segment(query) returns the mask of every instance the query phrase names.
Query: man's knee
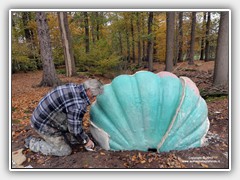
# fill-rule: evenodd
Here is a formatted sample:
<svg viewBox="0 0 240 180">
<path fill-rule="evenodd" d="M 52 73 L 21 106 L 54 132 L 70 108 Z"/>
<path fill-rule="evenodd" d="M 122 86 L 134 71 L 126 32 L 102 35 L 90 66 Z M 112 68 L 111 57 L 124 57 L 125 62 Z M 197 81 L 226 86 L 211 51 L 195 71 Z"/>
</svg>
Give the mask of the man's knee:
<svg viewBox="0 0 240 180">
<path fill-rule="evenodd" d="M 71 154 L 72 152 L 72 148 L 70 146 L 66 145 L 64 147 L 63 145 L 60 149 L 58 154 L 60 155 L 58 156 L 67 156 Z"/>
</svg>

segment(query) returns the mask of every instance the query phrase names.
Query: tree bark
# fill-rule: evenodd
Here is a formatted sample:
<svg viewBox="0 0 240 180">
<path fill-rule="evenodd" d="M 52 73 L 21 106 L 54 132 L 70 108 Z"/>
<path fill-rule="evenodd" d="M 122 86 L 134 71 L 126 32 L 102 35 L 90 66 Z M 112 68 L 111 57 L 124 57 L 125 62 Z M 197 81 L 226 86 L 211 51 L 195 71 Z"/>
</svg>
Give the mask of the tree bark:
<svg viewBox="0 0 240 180">
<path fill-rule="evenodd" d="M 215 62 L 214 73 L 214 79 L 213 84 L 216 85 L 227 85 L 228 83 L 229 63 L 229 12 L 221 12 L 219 30 L 217 44 L 217 49 Z"/>
<path fill-rule="evenodd" d="M 208 12 L 208 15 L 206 29 L 206 38 L 205 53 L 205 61 L 208 61 L 209 59 L 209 41 L 210 31 L 211 17 L 211 12 Z"/>
<path fill-rule="evenodd" d="M 89 28 L 88 17 L 88 13 L 86 12 L 84 12 L 84 16 L 85 30 L 85 52 L 88 53 L 89 53 L 90 50 L 89 45 Z"/>
<path fill-rule="evenodd" d="M 148 59 L 148 69 L 149 71 L 153 71 L 153 36 L 152 32 L 153 16 L 153 12 L 149 12 L 148 21 L 148 51 L 147 55 Z"/>
<path fill-rule="evenodd" d="M 195 34 L 196 18 L 196 12 L 192 12 L 192 19 L 191 32 L 191 36 L 190 49 L 190 53 L 188 61 L 188 64 L 193 65 L 194 63 L 194 54 L 195 38 Z"/>
<path fill-rule="evenodd" d="M 61 32 L 62 41 L 62 45 L 64 50 L 64 55 L 66 70 L 66 76 L 69 77 L 76 75 L 76 72 L 74 58 L 72 46 L 72 42 L 70 33 L 69 28 L 67 14 L 67 12 L 58 12 L 59 25 Z"/>
<path fill-rule="evenodd" d="M 174 28 L 175 12 L 167 12 L 167 30 L 166 37 L 167 35 L 166 40 L 166 65 L 165 69 L 166 71 L 170 71 L 170 73 L 173 69 L 173 65 L 174 51 Z"/>
<path fill-rule="evenodd" d="M 137 25 L 138 39 L 138 65 L 141 66 L 142 64 L 142 56 L 141 41 L 141 32 L 140 28 L 141 30 L 140 19 L 139 12 L 137 12 L 136 16 L 137 14 Z"/>
<path fill-rule="evenodd" d="M 204 60 L 205 48 L 205 33 L 202 37 L 201 42 L 201 51 L 200 60 Z M 205 22 L 206 24 L 206 12 L 204 12 L 204 17 L 202 27 L 202 32 L 206 32 L 205 27 L 206 27 Z"/>
<path fill-rule="evenodd" d="M 174 45 L 175 43 L 174 52 L 174 66 L 177 64 L 178 60 L 179 45 L 179 37 L 178 39 L 179 35 L 178 37 L 179 29 L 179 24 L 176 20 L 176 24 L 175 25 L 176 27 L 174 39 L 175 39 L 174 42 L 175 42 Z M 175 17 L 176 18 L 177 14 L 179 17 L 179 13 L 176 12 Z"/>
<path fill-rule="evenodd" d="M 96 27 L 97 41 L 98 40 L 100 39 L 100 32 L 99 31 L 100 27 L 99 20 L 99 16 L 98 12 L 95 12 L 97 24 Z"/>
<path fill-rule="evenodd" d="M 95 12 L 91 13 L 90 18 L 91 16 L 91 27 L 92 41 L 94 45 L 95 43 L 95 39 L 96 31 L 95 33 L 96 22 L 95 24 L 96 20 L 95 13 L 93 13 Z"/>
<path fill-rule="evenodd" d="M 117 37 L 119 42 L 120 54 L 122 57 L 123 53 L 123 49 L 122 36 L 122 30 L 121 32 L 120 28 L 118 28 L 117 33 Z M 118 15 L 118 13 L 116 13 L 116 17 L 117 21 L 119 20 Z"/>
<path fill-rule="evenodd" d="M 128 18 L 127 19 L 126 14 L 124 14 L 125 24 L 125 29 L 126 37 L 126 41 L 127 45 L 126 43 L 127 47 L 127 60 L 129 64 L 130 62 L 130 44 L 129 37 L 128 24 L 128 20 L 127 22 Z"/>
<path fill-rule="evenodd" d="M 179 45 L 178 58 L 178 62 L 182 62 L 183 60 L 183 12 L 179 12 Z"/>
<path fill-rule="evenodd" d="M 32 41 L 32 37 L 33 33 L 31 31 L 28 27 L 28 23 L 30 20 L 30 12 L 22 12 L 22 19 L 24 28 L 24 32 L 25 36 L 27 42 L 31 42 Z"/>
<path fill-rule="evenodd" d="M 52 51 L 50 41 L 49 27 L 48 26 L 46 15 L 44 12 L 36 12 L 36 17 L 38 33 L 38 37 L 40 46 L 41 57 L 43 65 L 43 74 L 41 84 L 40 82 L 39 86 L 50 86 L 50 87 L 59 85 L 61 82 L 57 77 L 55 67 L 53 61 Z"/>
<path fill-rule="evenodd" d="M 122 39 L 122 35 L 120 31 L 118 31 L 118 36 L 120 49 L 120 54 L 122 55 L 123 54 L 123 50 Z"/>
<path fill-rule="evenodd" d="M 134 31 L 133 18 L 134 14 L 132 12 L 131 15 L 131 28 L 132 42 L 132 55 L 133 63 L 135 63 L 135 44 Z"/>
<path fill-rule="evenodd" d="M 146 53 L 146 43 L 144 39 L 143 38 L 142 45 L 142 58 L 144 62 L 144 65 L 146 60 L 147 60 Z M 145 35 L 145 24 L 146 26 L 145 20 L 145 16 L 143 13 L 142 18 L 142 34 Z"/>
</svg>

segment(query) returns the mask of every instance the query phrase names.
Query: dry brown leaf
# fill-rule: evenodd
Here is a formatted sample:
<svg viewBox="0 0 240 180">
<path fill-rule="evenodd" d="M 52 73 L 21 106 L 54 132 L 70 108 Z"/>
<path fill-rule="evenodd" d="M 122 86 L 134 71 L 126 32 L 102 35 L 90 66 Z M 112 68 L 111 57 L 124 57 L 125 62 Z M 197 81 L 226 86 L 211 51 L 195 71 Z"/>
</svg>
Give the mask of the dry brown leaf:
<svg viewBox="0 0 240 180">
<path fill-rule="evenodd" d="M 105 153 L 104 152 L 100 152 L 100 155 L 105 155 Z"/>
<path fill-rule="evenodd" d="M 136 161 L 137 158 L 136 155 L 133 155 L 131 159 L 132 161 Z"/>
<path fill-rule="evenodd" d="M 205 168 L 208 168 L 208 165 L 203 163 L 200 163 L 201 166 Z"/>
<path fill-rule="evenodd" d="M 43 164 L 45 162 L 44 159 L 40 159 L 38 160 L 37 161 L 38 164 Z"/>
<path fill-rule="evenodd" d="M 129 164 L 125 162 L 123 165 L 128 168 L 129 168 Z"/>
<path fill-rule="evenodd" d="M 17 165 L 21 165 L 26 159 L 26 156 L 22 153 L 23 149 L 19 149 L 19 150 L 12 152 L 12 159 Z"/>
<path fill-rule="evenodd" d="M 140 163 L 143 164 L 147 161 L 145 160 L 141 160 Z"/>
<path fill-rule="evenodd" d="M 140 152 L 138 153 L 138 157 L 141 161 L 143 158 Z"/>
<path fill-rule="evenodd" d="M 150 164 L 153 160 L 153 158 L 149 158 L 148 161 Z"/>
</svg>

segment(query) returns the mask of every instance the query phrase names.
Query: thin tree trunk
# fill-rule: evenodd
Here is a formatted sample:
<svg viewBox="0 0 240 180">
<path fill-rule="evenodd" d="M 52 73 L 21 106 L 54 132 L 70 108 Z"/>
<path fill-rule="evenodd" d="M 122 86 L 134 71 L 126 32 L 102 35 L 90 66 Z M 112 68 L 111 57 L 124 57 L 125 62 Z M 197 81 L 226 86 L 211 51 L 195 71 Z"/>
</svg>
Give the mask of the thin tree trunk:
<svg viewBox="0 0 240 180">
<path fill-rule="evenodd" d="M 122 35 L 120 31 L 118 31 L 118 36 L 120 49 L 120 54 L 122 55 L 123 54 L 123 50 L 122 39 Z"/>
<path fill-rule="evenodd" d="M 62 41 L 62 45 L 64 49 L 64 56 L 66 68 L 66 76 L 68 77 L 70 77 L 77 74 L 76 73 L 74 58 L 72 46 L 71 36 L 70 34 L 69 27 L 68 23 L 67 12 L 58 12 L 59 26 L 60 26 Z"/>
<path fill-rule="evenodd" d="M 86 12 L 84 12 L 84 16 L 85 30 L 85 52 L 88 53 L 89 53 L 90 50 L 89 45 L 89 28 L 88 17 L 88 13 Z"/>
<path fill-rule="evenodd" d="M 117 35 L 118 38 L 120 51 L 120 54 L 122 57 L 123 53 L 123 47 L 122 40 L 122 36 L 121 29 L 120 31 L 118 28 L 117 33 L 118 37 Z M 116 13 L 116 17 L 117 21 L 119 20 L 118 17 L 118 13 Z"/>
<path fill-rule="evenodd" d="M 179 45 L 179 40 L 178 36 L 179 30 L 179 24 L 176 20 L 176 24 L 175 37 L 174 35 L 175 40 L 173 41 L 175 41 L 174 54 L 174 66 L 177 64 L 178 60 Z M 179 13 L 176 12 L 176 17 L 178 15 L 179 17 Z"/>
<path fill-rule="evenodd" d="M 133 18 L 134 14 L 132 12 L 131 14 L 131 20 L 130 18 L 131 22 L 131 28 L 132 42 L 132 55 L 133 63 L 135 63 L 135 46 L 134 31 Z"/>
<path fill-rule="evenodd" d="M 174 24 L 175 16 L 175 12 L 167 12 L 167 30 L 166 37 L 167 35 L 166 40 L 166 66 L 165 70 L 171 72 L 173 68 L 174 49 Z"/>
<path fill-rule="evenodd" d="M 22 19 L 24 28 L 24 32 L 25 36 L 27 42 L 31 42 L 32 38 L 31 36 L 32 32 L 31 31 L 28 27 L 28 23 L 30 20 L 30 12 L 22 12 Z"/>
<path fill-rule="evenodd" d="M 228 83 L 229 63 L 229 12 L 221 12 L 219 30 L 217 44 L 216 58 L 215 62 L 214 73 L 214 79 L 213 84 L 216 85 L 227 85 Z"/>
<path fill-rule="evenodd" d="M 39 86 L 55 86 L 60 84 L 61 82 L 57 77 L 55 67 L 53 61 L 52 49 L 51 48 L 50 39 L 49 28 L 47 22 L 46 14 L 43 12 L 36 12 L 36 17 L 39 41 L 40 47 L 41 57 L 43 65 L 43 74 L 41 84 L 40 82 Z"/>
<path fill-rule="evenodd" d="M 97 39 L 98 41 L 100 39 L 100 35 L 99 28 L 100 30 L 99 25 L 100 27 L 99 22 L 99 16 L 98 12 L 95 12 L 96 17 L 95 15 L 97 23 L 96 27 L 96 31 Z"/>
<path fill-rule="evenodd" d="M 142 64 L 142 54 L 141 49 L 142 51 L 141 46 L 141 32 L 140 28 L 141 30 L 140 19 L 139 12 L 137 12 L 137 25 L 138 39 L 138 65 L 141 66 Z"/>
<path fill-rule="evenodd" d="M 153 16 L 153 12 L 149 12 L 148 21 L 148 38 L 149 36 L 148 43 L 148 51 L 147 55 L 148 59 L 148 69 L 149 71 L 153 71 L 153 36 L 152 32 Z"/>
<path fill-rule="evenodd" d="M 142 58 L 144 62 L 144 65 L 146 60 L 147 62 L 146 51 L 146 44 L 144 39 L 143 38 L 142 45 L 142 51 L 143 53 Z M 142 34 L 145 35 L 145 29 L 144 31 L 145 27 L 145 18 L 144 20 L 145 15 L 143 13 L 142 18 Z"/>
<path fill-rule="evenodd" d="M 206 29 L 206 39 L 205 54 L 205 61 L 208 61 L 209 59 L 209 44 L 210 30 L 211 16 L 211 12 L 208 12 L 208 15 Z"/>
<path fill-rule="evenodd" d="M 125 19 L 125 30 L 126 36 L 127 50 L 127 60 L 129 64 L 130 62 L 130 44 L 129 37 L 128 24 L 126 16 Z"/>
<path fill-rule="evenodd" d="M 91 26 L 92 40 L 93 44 L 95 44 L 95 36 L 96 34 L 95 29 L 96 23 L 95 22 L 96 20 L 95 13 L 91 13 Z"/>
<path fill-rule="evenodd" d="M 179 12 L 179 45 L 178 58 L 178 62 L 182 62 L 183 60 L 183 12 Z"/>
<path fill-rule="evenodd" d="M 195 34 L 196 18 L 196 12 L 192 12 L 192 19 L 191 34 L 191 38 L 190 49 L 190 53 L 188 61 L 188 64 L 193 65 L 194 63 L 194 54 L 195 38 Z"/>
<path fill-rule="evenodd" d="M 201 53 L 200 60 L 204 60 L 205 48 L 205 33 L 202 37 L 201 42 Z M 206 32 L 205 27 L 206 27 L 205 22 L 206 24 L 206 12 L 204 12 L 204 17 L 202 27 L 202 32 Z"/>
</svg>

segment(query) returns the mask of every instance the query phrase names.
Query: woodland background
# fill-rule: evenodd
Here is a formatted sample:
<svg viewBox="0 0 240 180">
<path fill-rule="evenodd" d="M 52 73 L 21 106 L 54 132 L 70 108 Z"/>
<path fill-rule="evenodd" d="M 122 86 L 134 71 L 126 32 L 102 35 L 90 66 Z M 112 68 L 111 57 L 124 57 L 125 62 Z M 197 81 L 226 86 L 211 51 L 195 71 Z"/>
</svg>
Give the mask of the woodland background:
<svg viewBox="0 0 240 180">
<path fill-rule="evenodd" d="M 54 85 L 57 81 L 55 67 L 57 72 L 71 76 L 78 74 L 113 76 L 120 74 L 127 70 L 135 71 L 142 67 L 148 67 L 148 71 L 154 71 L 153 66 L 153 62 L 165 62 L 166 66 L 165 70 L 172 71 L 174 66 L 179 62 L 186 61 L 190 64 L 194 64 L 194 60 L 201 60 L 208 61 L 217 59 L 216 67 L 214 77 L 214 84 L 228 84 L 228 43 L 228 12 L 102 12 L 49 12 L 45 13 L 37 12 L 12 12 L 12 73 L 23 71 L 25 72 L 45 68 L 45 74 L 48 72 L 52 77 L 46 75 L 42 85 Z M 220 18 L 222 21 L 222 26 L 221 31 L 219 30 Z"/>
</svg>

